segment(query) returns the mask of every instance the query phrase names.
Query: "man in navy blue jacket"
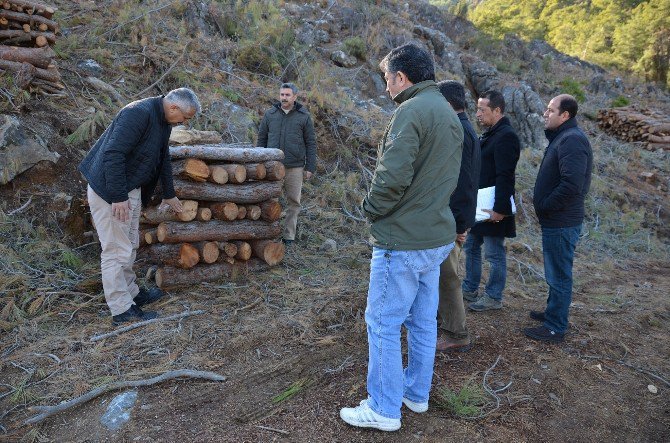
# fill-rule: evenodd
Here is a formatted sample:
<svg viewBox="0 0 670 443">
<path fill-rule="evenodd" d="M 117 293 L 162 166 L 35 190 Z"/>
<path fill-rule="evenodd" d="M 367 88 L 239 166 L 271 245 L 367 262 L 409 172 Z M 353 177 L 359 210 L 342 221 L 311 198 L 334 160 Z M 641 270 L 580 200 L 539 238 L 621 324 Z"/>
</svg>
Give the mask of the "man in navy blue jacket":
<svg viewBox="0 0 670 443">
<path fill-rule="evenodd" d="M 545 276 L 549 289 L 546 311 L 530 311 L 530 317 L 543 323 L 538 327 L 525 328 L 524 332 L 528 337 L 545 342 L 561 342 L 568 327 L 569 308 L 572 297 L 572 271 L 575 249 L 580 235 L 585 212 L 584 202 L 590 186 L 593 163 L 592 149 L 586 135 L 577 125 L 576 116 L 578 108 L 577 101 L 570 95 L 564 94 L 553 98 L 549 103 L 544 114 L 545 130 L 549 142 L 535 182 L 533 202 L 542 230 L 542 239 Z"/>
<path fill-rule="evenodd" d="M 161 206 L 181 213 L 182 207 L 174 191 L 168 144 L 172 127 L 190 120 L 200 109 L 200 104 L 196 95 L 189 88 L 180 88 L 169 92 L 166 96 L 148 98 L 130 103 L 121 110 L 78 167 L 88 181 L 87 194 L 92 216 L 101 244 L 101 270 L 104 293 L 112 314 L 114 324 L 139 319 L 144 320 L 157 317 L 157 313 L 141 311 L 140 306 L 153 302 L 163 295 L 157 287 L 149 291 L 139 288 L 135 282 L 136 277 L 132 268 L 139 243 L 139 218 L 142 205 L 148 203 L 160 178 L 164 198 Z"/>
</svg>

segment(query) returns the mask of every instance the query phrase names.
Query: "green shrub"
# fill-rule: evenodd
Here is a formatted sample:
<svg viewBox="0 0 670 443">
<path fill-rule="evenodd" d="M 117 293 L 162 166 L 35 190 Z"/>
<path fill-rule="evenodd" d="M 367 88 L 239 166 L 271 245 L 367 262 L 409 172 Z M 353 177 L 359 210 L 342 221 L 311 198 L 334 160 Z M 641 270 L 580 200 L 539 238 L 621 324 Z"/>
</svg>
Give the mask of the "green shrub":
<svg viewBox="0 0 670 443">
<path fill-rule="evenodd" d="M 630 103 L 629 99 L 624 96 L 621 96 L 621 95 L 613 99 L 611 103 L 611 107 L 623 107 L 629 105 Z"/>
<path fill-rule="evenodd" d="M 343 43 L 345 52 L 363 61 L 366 61 L 367 47 L 365 41 L 360 37 L 352 37 L 345 39 Z"/>
<path fill-rule="evenodd" d="M 449 411 L 459 417 L 478 417 L 481 413 L 481 408 L 485 405 L 486 399 L 485 395 L 481 387 L 468 382 L 457 392 L 445 387 L 439 390 L 435 401 L 438 407 Z"/>
<path fill-rule="evenodd" d="M 577 81 L 571 78 L 564 78 L 560 83 L 562 93 L 569 94 L 573 96 L 579 103 L 583 103 L 586 99 L 586 96 L 582 88 L 581 84 Z"/>
</svg>

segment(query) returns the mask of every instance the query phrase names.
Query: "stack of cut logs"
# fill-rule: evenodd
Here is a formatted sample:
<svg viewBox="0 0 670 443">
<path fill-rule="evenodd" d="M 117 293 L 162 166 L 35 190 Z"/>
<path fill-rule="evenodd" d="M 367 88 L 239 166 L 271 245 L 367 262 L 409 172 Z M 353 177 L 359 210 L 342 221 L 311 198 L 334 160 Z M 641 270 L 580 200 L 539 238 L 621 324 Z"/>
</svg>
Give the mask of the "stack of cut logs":
<svg viewBox="0 0 670 443">
<path fill-rule="evenodd" d="M 223 145 L 170 146 L 175 191 L 184 208 L 183 212 L 162 211 L 157 207 L 149 207 L 141 214 L 140 250 L 138 255 L 146 261 L 160 265 L 155 275 L 156 284 L 162 288 L 189 285 L 215 280 L 236 274 L 259 270 L 278 264 L 284 258 L 285 248 L 281 241 L 276 241 L 281 232 L 279 222 L 281 207 L 277 199 L 281 193 L 285 170 L 282 163 L 283 151 L 276 149 L 231 147 Z"/>
<path fill-rule="evenodd" d="M 55 43 L 56 34 L 59 30 L 58 23 L 51 19 L 57 8 L 39 2 L 27 0 L 0 0 L 0 72 L 6 71 L 15 73 L 16 83 L 21 89 L 27 89 L 31 86 L 36 87 L 47 93 L 60 94 L 64 88 L 61 82 L 60 74 L 53 61 L 56 55 L 49 45 Z"/>
<path fill-rule="evenodd" d="M 625 141 L 635 142 L 638 141 L 645 142 L 645 148 L 653 151 L 660 150 L 670 150 L 670 117 L 659 112 L 630 106 L 626 107 L 607 109 L 603 109 L 599 111 L 598 116 L 599 126 L 607 132 L 612 134 Z"/>
</svg>

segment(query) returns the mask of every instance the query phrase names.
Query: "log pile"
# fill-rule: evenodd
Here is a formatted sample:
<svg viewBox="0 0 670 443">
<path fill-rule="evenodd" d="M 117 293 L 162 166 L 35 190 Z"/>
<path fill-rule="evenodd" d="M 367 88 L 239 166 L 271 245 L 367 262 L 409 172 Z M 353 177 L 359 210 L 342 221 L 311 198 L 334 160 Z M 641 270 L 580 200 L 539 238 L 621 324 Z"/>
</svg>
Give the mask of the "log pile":
<svg viewBox="0 0 670 443">
<path fill-rule="evenodd" d="M 162 288 L 189 285 L 262 269 L 278 264 L 284 257 L 285 245 L 277 240 L 281 233 L 279 222 L 282 208 L 277 200 L 281 193 L 285 170 L 282 163 L 283 151 L 276 149 L 254 148 L 242 148 L 223 145 L 170 146 L 175 191 L 184 208 L 183 212 L 178 214 L 151 206 L 142 212 L 140 222 L 145 229 L 141 230 L 139 257 L 159 267 L 155 274 L 156 284 Z"/>
<path fill-rule="evenodd" d="M 654 151 L 659 150 L 670 150 L 670 117 L 656 111 L 629 106 L 630 107 L 624 107 L 600 110 L 597 117 L 600 128 L 622 140 L 632 142 L 644 142 L 646 149 Z"/>
<path fill-rule="evenodd" d="M 54 62 L 55 53 L 50 46 L 56 42 L 56 35 L 59 31 L 59 26 L 52 18 L 57 8 L 40 2 L 29 0 L 0 0 L 0 74 L 4 72 L 10 72 L 14 74 L 16 84 L 22 89 L 37 88 L 48 94 L 61 94 L 65 87 L 61 82 L 60 74 Z"/>
</svg>

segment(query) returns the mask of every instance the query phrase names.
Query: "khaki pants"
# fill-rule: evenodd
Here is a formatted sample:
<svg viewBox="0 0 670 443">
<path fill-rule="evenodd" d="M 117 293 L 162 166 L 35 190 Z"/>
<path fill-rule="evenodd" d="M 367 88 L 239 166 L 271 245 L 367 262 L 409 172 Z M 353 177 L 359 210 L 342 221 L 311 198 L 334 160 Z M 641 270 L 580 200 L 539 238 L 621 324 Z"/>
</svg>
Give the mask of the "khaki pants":
<svg viewBox="0 0 670 443">
<path fill-rule="evenodd" d="M 139 188 L 129 192 L 130 212 L 128 221 L 122 222 L 112 216 L 111 205 L 99 196 L 88 185 L 87 196 L 96 230 L 100 240 L 102 250 L 101 257 L 101 266 L 102 282 L 106 301 L 113 315 L 117 315 L 126 311 L 134 304 L 133 299 L 139 292 L 133 267 L 136 256 L 136 251 L 139 246 L 139 219 L 141 207 L 141 192 Z"/>
<path fill-rule="evenodd" d="M 286 217 L 283 238 L 287 240 L 295 240 L 297 223 L 297 219 L 301 209 L 300 201 L 301 199 L 301 192 L 303 181 L 303 172 L 304 168 L 301 167 L 297 168 L 287 168 L 284 180 L 284 191 L 287 202 Z"/>
<path fill-rule="evenodd" d="M 458 267 L 462 246 L 456 241 L 454 248 L 440 267 L 439 294 L 438 321 L 438 328 L 454 339 L 465 339 L 469 338 L 469 333 L 466 326 L 465 312 L 462 294 L 461 282 L 458 276 Z"/>
</svg>

